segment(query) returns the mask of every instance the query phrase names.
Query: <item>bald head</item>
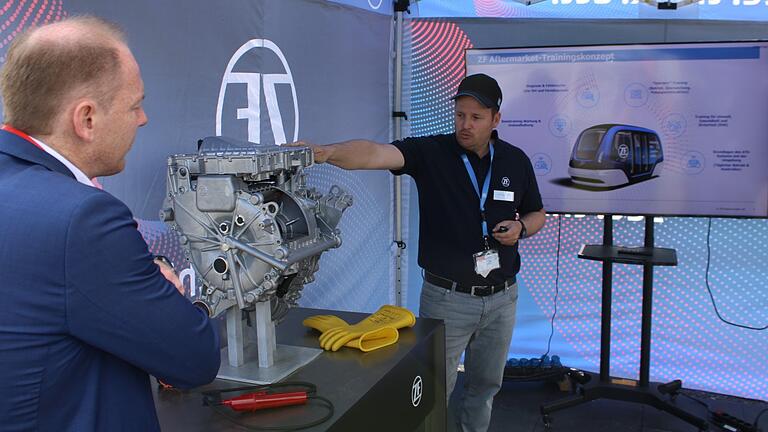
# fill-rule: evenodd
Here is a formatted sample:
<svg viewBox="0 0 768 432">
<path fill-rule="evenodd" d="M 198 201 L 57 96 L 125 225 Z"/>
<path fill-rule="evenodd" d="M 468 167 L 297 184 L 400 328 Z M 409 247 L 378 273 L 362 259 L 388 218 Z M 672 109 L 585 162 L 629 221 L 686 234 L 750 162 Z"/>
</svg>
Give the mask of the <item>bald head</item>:
<svg viewBox="0 0 768 432">
<path fill-rule="evenodd" d="M 63 107 L 74 99 L 84 97 L 92 98 L 105 106 L 110 106 L 116 90 L 116 78 L 121 70 L 121 53 L 128 50 L 121 30 L 113 24 L 95 17 L 78 17 L 28 30 L 15 38 L 7 53 L 6 61 L 0 76 L 0 88 L 2 92 L 4 112 L 4 122 L 32 135 L 43 136 L 51 134 L 56 118 L 62 113 Z"/>
</svg>

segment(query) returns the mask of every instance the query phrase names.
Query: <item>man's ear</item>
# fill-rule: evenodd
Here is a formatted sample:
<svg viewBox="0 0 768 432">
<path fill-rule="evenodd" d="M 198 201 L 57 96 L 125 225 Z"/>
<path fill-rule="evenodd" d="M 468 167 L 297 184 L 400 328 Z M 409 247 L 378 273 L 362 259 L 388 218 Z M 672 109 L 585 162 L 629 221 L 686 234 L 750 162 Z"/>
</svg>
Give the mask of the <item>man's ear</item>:
<svg viewBox="0 0 768 432">
<path fill-rule="evenodd" d="M 494 115 L 493 113 L 492 125 L 493 123 L 493 128 L 496 128 L 498 125 L 501 119 L 501 116 L 500 111 L 496 111 Z"/>
<path fill-rule="evenodd" d="M 82 99 L 76 103 L 72 115 L 73 128 L 75 135 L 84 141 L 89 142 L 94 141 L 94 118 L 96 110 L 96 103 L 91 99 Z"/>
</svg>

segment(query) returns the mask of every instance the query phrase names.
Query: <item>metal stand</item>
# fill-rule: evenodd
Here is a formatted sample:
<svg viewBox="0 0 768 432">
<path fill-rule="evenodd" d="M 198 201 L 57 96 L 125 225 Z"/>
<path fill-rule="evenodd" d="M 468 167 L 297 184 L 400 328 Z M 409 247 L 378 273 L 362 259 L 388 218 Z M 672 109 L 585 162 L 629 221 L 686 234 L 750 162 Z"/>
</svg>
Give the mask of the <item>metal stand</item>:
<svg viewBox="0 0 768 432">
<path fill-rule="evenodd" d="M 410 0 L 395 0 L 394 4 L 395 36 L 394 80 L 393 133 L 394 140 L 400 140 L 402 136 L 402 120 L 406 118 L 402 108 L 403 82 L 403 37 L 404 13 L 409 11 Z M 402 270 L 404 258 L 403 227 L 403 205 L 402 176 L 393 176 L 395 197 L 394 234 L 394 242 L 398 247 L 395 252 L 394 263 L 395 269 L 394 288 L 396 305 L 401 306 L 405 304 L 402 291 Z"/>
<path fill-rule="evenodd" d="M 677 262 L 675 249 L 654 248 L 654 228 L 652 216 L 645 216 L 645 239 L 643 248 L 625 248 L 613 246 L 612 215 L 605 215 L 603 245 L 583 245 L 578 258 L 603 261 L 600 375 L 589 372 L 576 371 L 570 375 L 576 386 L 576 395 L 540 406 L 545 428 L 549 429 L 551 422 L 550 413 L 602 398 L 646 404 L 667 412 L 695 426 L 702 431 L 708 430 L 708 421 L 677 406 L 673 393 L 665 390 L 665 384 L 649 382 L 652 311 L 653 266 L 657 265 L 676 266 Z M 610 377 L 610 340 L 612 277 L 612 262 L 643 265 L 643 281 L 641 346 L 639 380 L 614 379 Z"/>
<path fill-rule="evenodd" d="M 281 380 L 299 368 L 309 363 L 320 354 L 323 350 L 304 347 L 281 345 L 276 345 L 275 325 L 271 318 L 271 308 L 269 302 L 257 302 L 255 314 L 256 324 L 256 342 L 252 344 L 245 344 L 242 320 L 242 311 L 235 306 L 226 311 L 227 343 L 227 348 L 222 350 L 222 359 L 220 368 L 217 378 L 256 384 L 268 384 Z"/>
</svg>

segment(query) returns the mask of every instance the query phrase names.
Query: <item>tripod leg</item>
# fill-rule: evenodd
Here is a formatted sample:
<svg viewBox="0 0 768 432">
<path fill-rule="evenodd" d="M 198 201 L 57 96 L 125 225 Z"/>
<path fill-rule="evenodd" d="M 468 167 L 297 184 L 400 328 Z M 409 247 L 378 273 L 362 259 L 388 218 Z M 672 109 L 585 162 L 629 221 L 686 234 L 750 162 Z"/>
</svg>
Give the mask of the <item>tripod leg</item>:
<svg viewBox="0 0 768 432">
<path fill-rule="evenodd" d="M 661 406 L 656 407 L 671 414 L 679 418 L 696 427 L 701 431 L 707 431 L 709 427 L 708 421 L 702 418 L 692 414 L 676 406 L 662 401 Z"/>
<path fill-rule="evenodd" d="M 542 419 L 544 430 L 546 432 L 551 431 L 551 424 L 552 420 L 550 416 L 547 414 L 542 414 Z"/>
<path fill-rule="evenodd" d="M 583 394 L 576 394 L 563 399 L 560 399 L 556 401 L 541 405 L 540 410 L 543 416 L 564 409 L 581 404 L 590 400 L 586 398 Z"/>
</svg>

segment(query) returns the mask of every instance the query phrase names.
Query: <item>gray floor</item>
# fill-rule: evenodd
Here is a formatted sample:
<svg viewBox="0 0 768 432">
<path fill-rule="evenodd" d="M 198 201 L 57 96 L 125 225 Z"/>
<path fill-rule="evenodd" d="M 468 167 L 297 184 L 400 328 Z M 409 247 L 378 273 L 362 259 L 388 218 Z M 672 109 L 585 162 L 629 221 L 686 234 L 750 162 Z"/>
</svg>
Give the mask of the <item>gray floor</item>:
<svg viewBox="0 0 768 432">
<path fill-rule="evenodd" d="M 666 413 L 651 407 L 635 403 L 606 400 L 598 400 L 557 412 L 552 415 L 552 432 L 566 431 L 571 432 L 697 432 L 696 428 Z M 541 432 L 545 430 L 539 412 L 539 406 L 544 402 L 557 400 L 570 394 L 560 390 L 555 382 L 506 382 L 495 399 L 493 413 L 489 432 Z M 710 393 L 685 391 L 707 403 L 712 410 L 725 412 L 752 423 L 758 413 L 768 406 L 766 403 Z M 699 416 L 708 417 L 704 407 L 680 396 L 677 402 Z M 768 431 L 768 412 L 759 420 L 764 429 Z M 723 430 L 711 424 L 709 431 L 718 431 Z M 457 386 L 461 386 L 462 378 L 460 373 Z"/>
</svg>

